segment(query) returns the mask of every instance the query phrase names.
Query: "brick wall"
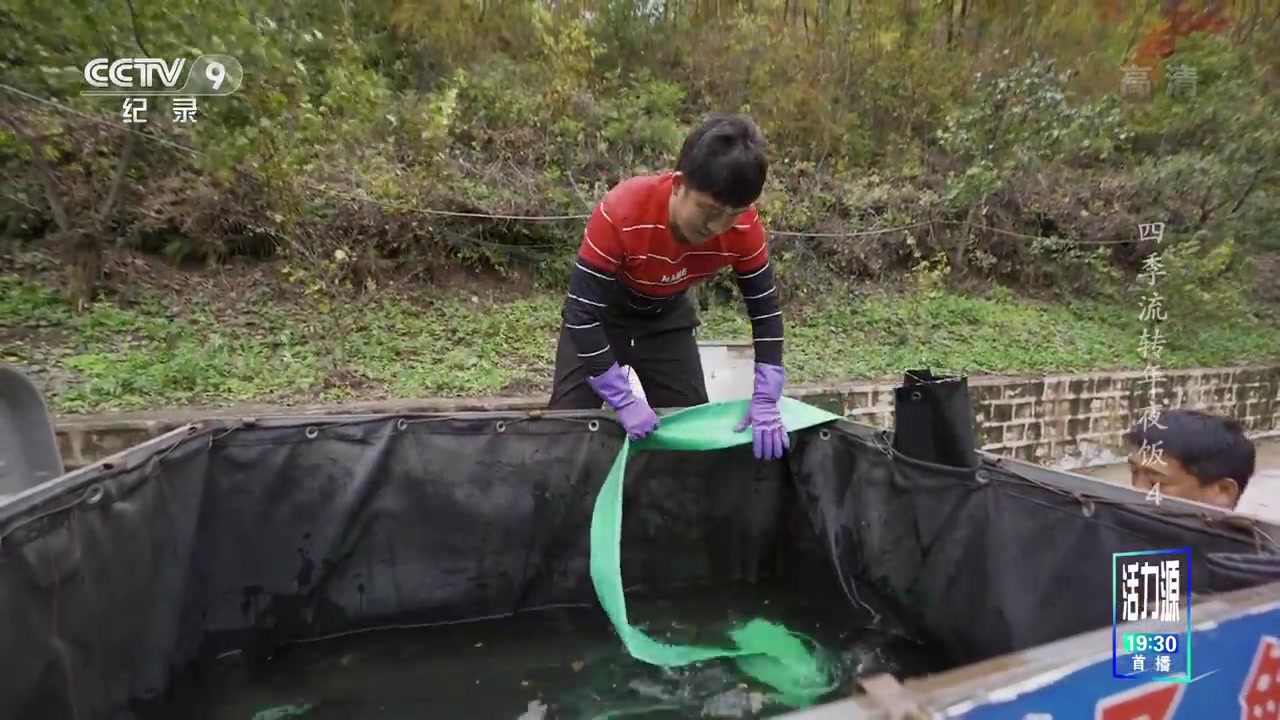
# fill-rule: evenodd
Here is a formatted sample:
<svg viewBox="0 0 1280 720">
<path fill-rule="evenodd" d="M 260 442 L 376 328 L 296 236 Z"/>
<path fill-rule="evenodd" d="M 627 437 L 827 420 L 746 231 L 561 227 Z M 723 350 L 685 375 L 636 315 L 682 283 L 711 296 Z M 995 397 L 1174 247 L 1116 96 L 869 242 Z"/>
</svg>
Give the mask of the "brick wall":
<svg viewBox="0 0 1280 720">
<path fill-rule="evenodd" d="M 1113 460 L 1120 445 L 1120 434 L 1139 418 L 1148 402 L 1142 371 L 1049 376 L 1036 378 L 972 377 L 969 381 L 978 433 L 984 450 L 1042 463 L 1071 467 Z M 1280 365 L 1265 367 L 1203 369 L 1166 372 L 1164 406 L 1193 408 L 1236 417 L 1251 434 L 1280 430 Z M 841 410 L 860 422 L 892 428 L 894 383 L 853 386 L 840 397 Z"/>
</svg>

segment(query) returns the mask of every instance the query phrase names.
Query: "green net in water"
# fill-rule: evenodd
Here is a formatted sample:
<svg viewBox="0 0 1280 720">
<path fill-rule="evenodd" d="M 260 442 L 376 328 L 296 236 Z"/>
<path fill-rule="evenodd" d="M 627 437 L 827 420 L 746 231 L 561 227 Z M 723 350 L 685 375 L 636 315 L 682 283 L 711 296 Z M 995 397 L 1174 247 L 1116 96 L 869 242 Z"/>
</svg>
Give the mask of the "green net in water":
<svg viewBox="0 0 1280 720">
<path fill-rule="evenodd" d="M 747 411 L 747 400 L 695 406 L 663 417 L 658 431 L 639 442 L 625 441 L 596 500 L 591 527 L 591 575 L 599 600 L 632 658 L 663 667 L 683 666 L 715 658 L 731 658 L 744 673 L 776 689 L 778 701 L 796 707 L 807 706 L 834 688 L 838 682 L 817 652 L 791 631 L 775 623 L 757 618 L 730 631 L 732 646 L 718 647 L 667 644 L 652 639 L 628 622 L 621 570 L 621 536 L 624 482 L 628 457 L 633 450 L 660 449 L 696 451 L 721 449 L 751 444 L 751 431 L 735 432 L 736 426 Z M 783 398 L 779 405 L 787 430 L 796 431 L 839 419 L 834 414 L 790 398 Z"/>
</svg>

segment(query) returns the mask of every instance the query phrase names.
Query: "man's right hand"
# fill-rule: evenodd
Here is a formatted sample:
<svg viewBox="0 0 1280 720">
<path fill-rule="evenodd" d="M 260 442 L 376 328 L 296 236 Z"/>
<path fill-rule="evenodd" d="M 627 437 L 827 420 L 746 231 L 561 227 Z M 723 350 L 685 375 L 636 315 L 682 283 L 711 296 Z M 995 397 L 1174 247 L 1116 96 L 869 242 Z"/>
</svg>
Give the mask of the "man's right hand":
<svg viewBox="0 0 1280 720">
<path fill-rule="evenodd" d="M 636 440 L 649 436 L 658 428 L 659 419 L 645 399 L 639 397 L 632 391 L 626 373 L 615 363 L 601 375 L 588 378 L 588 382 L 596 392 L 617 414 L 619 422 L 630 438 Z"/>
</svg>

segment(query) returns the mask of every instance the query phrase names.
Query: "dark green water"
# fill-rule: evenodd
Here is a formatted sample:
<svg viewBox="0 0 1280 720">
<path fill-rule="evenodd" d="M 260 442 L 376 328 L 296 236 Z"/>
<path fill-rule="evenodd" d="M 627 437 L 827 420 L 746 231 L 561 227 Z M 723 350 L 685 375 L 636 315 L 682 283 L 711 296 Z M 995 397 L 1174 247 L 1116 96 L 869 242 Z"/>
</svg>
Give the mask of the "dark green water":
<svg viewBox="0 0 1280 720">
<path fill-rule="evenodd" d="M 615 718 L 769 717 L 791 709 L 771 702 L 769 688 L 751 684 L 730 661 L 714 661 L 686 668 L 662 669 L 630 659 L 599 609 L 577 608 L 534 611 L 514 618 L 426 628 L 387 630 L 293 646 L 277 653 L 268 663 L 249 664 L 239 655 L 228 656 L 197 686 L 187 687 L 147 717 L 189 720 L 435 720 L 601 720 Z M 784 590 L 754 587 L 669 593 L 655 599 L 628 595 L 629 617 L 653 637 L 672 642 L 723 643 L 728 628 L 757 616 L 779 622 L 817 642 L 842 684 L 832 695 L 848 694 L 855 675 L 882 672 L 911 677 L 946 669 L 942 657 L 906 638 L 868 626 L 871 617 L 859 615 L 838 598 L 836 606 Z"/>
</svg>

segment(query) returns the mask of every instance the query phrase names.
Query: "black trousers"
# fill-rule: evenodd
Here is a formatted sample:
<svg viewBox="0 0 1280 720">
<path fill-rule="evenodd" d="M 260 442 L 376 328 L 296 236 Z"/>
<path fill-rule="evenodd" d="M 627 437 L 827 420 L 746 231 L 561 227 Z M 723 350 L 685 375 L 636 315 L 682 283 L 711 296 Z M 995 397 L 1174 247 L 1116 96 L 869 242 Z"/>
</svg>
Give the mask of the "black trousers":
<svg viewBox="0 0 1280 720">
<path fill-rule="evenodd" d="M 696 319 L 692 325 L 682 323 L 672 328 L 668 323 L 650 323 L 640 319 L 621 319 L 616 317 L 602 320 L 611 347 L 620 365 L 629 365 L 638 378 L 652 408 L 680 408 L 708 403 L 708 397 L 696 337 Z M 581 362 L 568 332 L 562 324 L 558 344 L 553 384 L 549 406 L 553 410 L 579 410 L 600 409 L 604 403 L 587 382 L 588 372 Z"/>
</svg>

